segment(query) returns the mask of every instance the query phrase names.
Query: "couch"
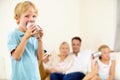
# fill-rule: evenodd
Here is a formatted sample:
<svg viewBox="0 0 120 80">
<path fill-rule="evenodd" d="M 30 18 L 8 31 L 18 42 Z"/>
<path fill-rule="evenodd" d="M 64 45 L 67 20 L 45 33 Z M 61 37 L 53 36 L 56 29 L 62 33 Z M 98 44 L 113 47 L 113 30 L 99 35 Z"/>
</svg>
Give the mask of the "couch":
<svg viewBox="0 0 120 80">
<path fill-rule="evenodd" d="M 120 80 L 120 52 L 114 52 L 110 53 L 112 60 L 113 58 L 116 62 L 116 64 L 115 73 L 114 80 Z M 42 79 L 40 80 L 49 80 L 46 76 L 45 74 L 43 65 L 41 63 L 40 67 L 40 71 Z M 91 65 L 89 64 L 88 68 L 88 72 L 92 71 L 91 70 Z"/>
</svg>

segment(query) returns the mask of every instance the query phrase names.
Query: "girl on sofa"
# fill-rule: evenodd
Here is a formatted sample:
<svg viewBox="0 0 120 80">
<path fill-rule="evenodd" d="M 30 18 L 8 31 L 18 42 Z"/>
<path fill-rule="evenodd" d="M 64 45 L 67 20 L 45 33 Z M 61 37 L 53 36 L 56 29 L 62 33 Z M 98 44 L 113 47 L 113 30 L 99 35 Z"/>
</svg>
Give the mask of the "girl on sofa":
<svg viewBox="0 0 120 80">
<path fill-rule="evenodd" d="M 110 48 L 106 45 L 101 45 L 98 49 L 99 52 L 100 50 L 101 54 L 97 60 L 96 62 L 95 60 L 95 64 L 93 59 L 94 57 L 92 59 L 92 72 L 87 74 L 86 77 L 85 76 L 83 80 L 113 80 L 114 76 L 115 68 L 115 61 L 113 60 L 111 60 L 110 55 Z"/>
</svg>

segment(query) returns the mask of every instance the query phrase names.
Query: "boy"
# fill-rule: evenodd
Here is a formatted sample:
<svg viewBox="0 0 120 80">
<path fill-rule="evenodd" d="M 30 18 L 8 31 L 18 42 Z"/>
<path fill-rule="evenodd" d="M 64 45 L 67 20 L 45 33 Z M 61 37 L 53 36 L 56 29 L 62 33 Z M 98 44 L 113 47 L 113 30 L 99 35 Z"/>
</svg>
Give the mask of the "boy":
<svg viewBox="0 0 120 80">
<path fill-rule="evenodd" d="M 38 35 L 37 28 L 33 25 L 29 25 L 28 29 L 27 27 L 26 27 L 28 23 L 33 22 L 31 23 L 35 23 L 38 12 L 38 11 L 33 3 L 29 1 L 25 1 L 25 2 L 18 3 L 15 8 L 14 11 L 15 16 L 14 16 L 16 21 L 18 25 L 18 28 L 14 30 L 14 31 L 9 34 L 8 39 L 8 47 L 10 54 L 11 52 L 12 69 L 12 80 L 40 80 L 39 70 L 38 65 L 38 60 L 40 61 L 42 60 L 43 50 L 42 44 L 42 40 L 41 40 L 43 35 L 42 30 L 40 30 L 39 35 Z M 36 37 L 34 36 L 37 35 L 39 36 Z"/>
</svg>

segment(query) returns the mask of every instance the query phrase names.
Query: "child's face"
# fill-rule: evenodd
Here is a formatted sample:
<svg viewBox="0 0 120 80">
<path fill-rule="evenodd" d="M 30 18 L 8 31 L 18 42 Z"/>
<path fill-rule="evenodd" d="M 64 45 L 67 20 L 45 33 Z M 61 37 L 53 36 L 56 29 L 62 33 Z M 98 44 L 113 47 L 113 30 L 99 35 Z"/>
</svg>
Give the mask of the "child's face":
<svg viewBox="0 0 120 80">
<path fill-rule="evenodd" d="M 34 9 L 32 8 L 29 9 L 20 16 L 19 21 L 20 21 L 19 26 L 24 27 L 22 28 L 26 29 L 26 26 L 28 22 L 35 22 L 36 20 L 37 14 L 36 14 Z"/>
<path fill-rule="evenodd" d="M 101 49 L 102 54 L 101 55 L 102 59 L 107 60 L 109 60 L 110 56 L 110 49 L 108 48 L 105 48 Z"/>
<path fill-rule="evenodd" d="M 65 44 L 61 46 L 60 51 L 61 55 L 67 56 L 69 53 L 69 46 L 66 44 Z"/>
</svg>

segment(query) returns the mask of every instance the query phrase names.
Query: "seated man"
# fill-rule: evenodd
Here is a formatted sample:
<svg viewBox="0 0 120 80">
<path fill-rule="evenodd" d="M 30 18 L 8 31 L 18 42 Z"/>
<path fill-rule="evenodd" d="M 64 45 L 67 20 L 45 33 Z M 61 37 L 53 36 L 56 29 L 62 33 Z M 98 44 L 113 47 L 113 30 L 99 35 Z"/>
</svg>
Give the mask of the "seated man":
<svg viewBox="0 0 120 80">
<path fill-rule="evenodd" d="M 92 52 L 84 51 L 80 51 L 81 43 L 81 39 L 79 37 L 75 37 L 73 38 L 72 39 L 72 45 L 73 53 L 70 55 L 73 55 L 74 59 L 73 63 L 69 70 L 66 71 L 66 75 L 64 75 L 63 80 L 82 80 L 87 72 L 87 70 L 90 59 L 91 54 L 90 53 Z"/>
</svg>

